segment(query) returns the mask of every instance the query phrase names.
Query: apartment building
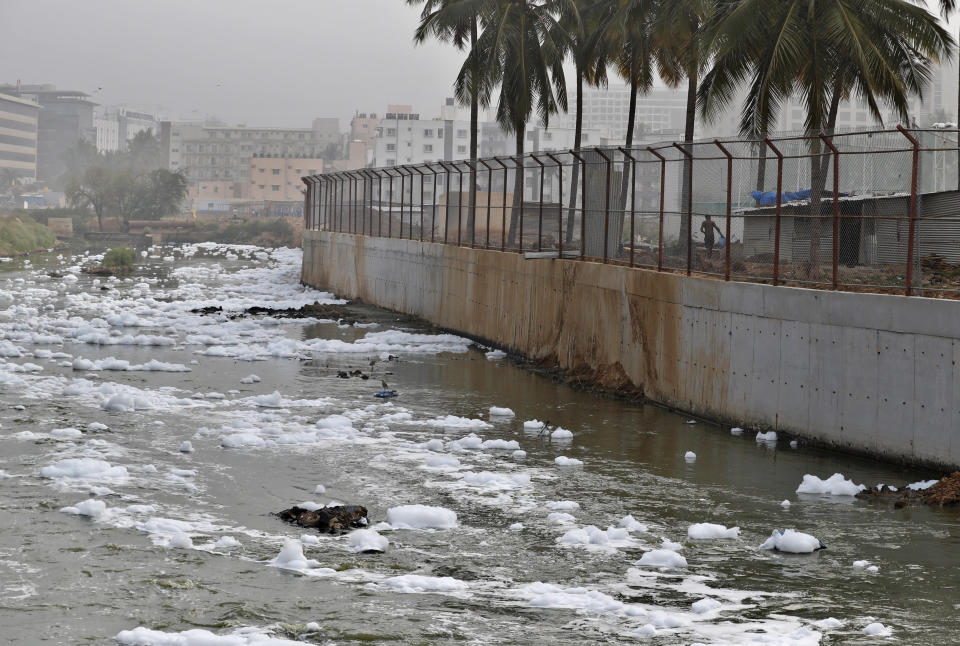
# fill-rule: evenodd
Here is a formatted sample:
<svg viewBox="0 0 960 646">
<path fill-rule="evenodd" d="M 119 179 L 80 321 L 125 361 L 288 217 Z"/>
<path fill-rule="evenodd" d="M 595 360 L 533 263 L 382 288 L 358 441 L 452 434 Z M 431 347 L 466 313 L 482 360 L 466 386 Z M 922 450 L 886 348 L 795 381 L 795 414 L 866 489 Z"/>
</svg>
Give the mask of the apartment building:
<svg viewBox="0 0 960 646">
<path fill-rule="evenodd" d="M 38 124 L 40 106 L 35 102 L 5 94 L 0 94 L 0 168 L 9 171 L 17 177 L 32 181 L 37 178 Z"/>
<path fill-rule="evenodd" d="M 274 201 L 291 202 L 302 201 L 304 187 L 301 178 L 307 175 L 315 175 L 324 171 L 324 160 L 319 158 L 294 158 L 263 156 L 254 156 L 249 161 L 249 185 L 246 197 L 252 201 Z"/>
</svg>

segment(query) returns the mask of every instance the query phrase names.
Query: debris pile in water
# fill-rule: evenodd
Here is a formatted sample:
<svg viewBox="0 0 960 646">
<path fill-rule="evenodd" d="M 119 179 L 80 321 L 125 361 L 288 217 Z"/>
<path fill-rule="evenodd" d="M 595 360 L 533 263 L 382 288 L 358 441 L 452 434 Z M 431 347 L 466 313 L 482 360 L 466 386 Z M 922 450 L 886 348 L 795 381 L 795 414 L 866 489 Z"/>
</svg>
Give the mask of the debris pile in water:
<svg viewBox="0 0 960 646">
<path fill-rule="evenodd" d="M 900 508 L 910 504 L 922 504 L 934 506 L 950 506 L 960 504 L 960 470 L 931 483 L 917 483 L 898 488 L 887 485 L 879 485 L 863 491 L 857 494 L 857 498 L 875 498 L 879 497 L 895 499 L 894 506 Z"/>
<path fill-rule="evenodd" d="M 280 519 L 304 527 L 314 528 L 321 532 L 332 533 L 338 533 L 365 526 L 367 522 L 367 508 L 357 505 L 349 505 L 311 508 L 313 506 L 303 507 L 296 505 L 288 509 L 281 511 L 277 515 Z"/>
</svg>

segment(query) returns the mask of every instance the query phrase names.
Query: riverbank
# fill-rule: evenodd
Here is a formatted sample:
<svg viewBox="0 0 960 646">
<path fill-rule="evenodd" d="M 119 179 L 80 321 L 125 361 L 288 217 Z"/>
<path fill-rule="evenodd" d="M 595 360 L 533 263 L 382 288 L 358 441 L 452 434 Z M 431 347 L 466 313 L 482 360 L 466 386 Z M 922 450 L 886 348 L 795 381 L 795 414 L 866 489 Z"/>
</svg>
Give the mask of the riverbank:
<svg viewBox="0 0 960 646">
<path fill-rule="evenodd" d="M 31 218 L 8 215 L 0 215 L 0 256 L 11 257 L 51 249 L 57 244 L 56 238 L 50 229 Z"/>
<path fill-rule="evenodd" d="M 579 384 L 628 394 L 730 426 L 776 430 L 837 449 L 947 471 L 960 466 L 960 442 L 954 438 L 960 423 L 960 410 L 954 404 L 954 384 L 960 384 L 960 337 L 955 323 L 960 303 L 948 300 L 825 291 L 732 282 L 659 273 L 616 265 L 555 259 L 529 261 L 517 254 L 401 240 L 311 231 L 305 232 L 303 282 L 386 308 L 422 317 L 434 324 L 501 347 L 541 365 L 558 369 Z"/>
</svg>

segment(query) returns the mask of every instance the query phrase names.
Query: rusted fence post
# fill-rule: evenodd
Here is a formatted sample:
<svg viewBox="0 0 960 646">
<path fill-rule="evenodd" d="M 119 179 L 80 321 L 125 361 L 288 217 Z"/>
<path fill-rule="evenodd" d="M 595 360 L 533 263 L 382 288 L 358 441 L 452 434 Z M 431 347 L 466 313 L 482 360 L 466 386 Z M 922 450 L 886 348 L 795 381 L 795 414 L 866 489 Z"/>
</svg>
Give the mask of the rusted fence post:
<svg viewBox="0 0 960 646">
<path fill-rule="evenodd" d="M 731 265 L 730 243 L 731 239 L 732 188 L 733 156 L 722 144 L 719 140 L 715 139 L 714 143 L 723 153 L 727 158 L 726 197 L 726 226 L 725 263 L 725 271 L 724 276 L 726 281 L 730 281 Z"/>
<path fill-rule="evenodd" d="M 463 172 L 458 163 L 455 163 L 454 166 L 457 172 L 458 178 L 457 207 L 458 220 L 457 235 L 457 246 L 461 246 L 462 242 L 462 231 L 463 225 L 462 214 L 463 190 L 462 182 Z"/>
<path fill-rule="evenodd" d="M 840 153 L 833 143 L 831 139 L 822 132 L 818 136 L 831 151 L 834 157 L 833 164 L 833 201 L 832 236 L 833 240 L 832 251 L 832 289 L 838 289 L 839 255 L 839 157 Z"/>
<path fill-rule="evenodd" d="M 580 245 L 581 249 L 580 258 L 582 261 L 585 257 L 585 233 L 586 211 L 586 160 L 574 149 L 567 151 L 580 162 L 581 172 L 581 221 L 580 226 L 581 234 Z"/>
<path fill-rule="evenodd" d="M 911 191 L 909 205 L 908 241 L 905 294 L 909 296 L 913 295 L 913 288 L 915 252 L 915 230 L 917 206 L 919 159 L 919 141 L 906 129 L 898 123 L 897 128 L 909 141 L 912 147 L 911 174 Z"/>
<path fill-rule="evenodd" d="M 604 212 L 604 222 L 603 263 L 607 263 L 609 256 L 609 224 L 611 173 L 611 160 L 600 148 L 596 146 L 595 151 L 605 161 L 605 189 Z M 584 184 L 584 190 L 587 185 Z"/>
<path fill-rule="evenodd" d="M 765 138 L 765 143 L 773 152 L 777 157 L 777 181 L 776 196 L 775 219 L 775 226 L 773 282 L 774 286 L 778 285 L 779 279 L 780 246 L 781 228 L 782 194 L 783 171 L 784 157 L 782 153 L 769 138 Z"/>
<path fill-rule="evenodd" d="M 489 250 L 490 238 L 491 210 L 492 196 L 492 186 L 493 168 L 482 159 L 476 160 L 486 168 L 487 168 L 488 174 L 487 195 L 486 199 L 487 203 L 486 208 L 486 231 L 484 248 Z"/>
<path fill-rule="evenodd" d="M 629 266 L 634 267 L 635 244 L 636 182 L 636 166 L 637 160 L 629 153 L 628 149 L 622 147 L 617 148 L 624 156 L 624 174 L 627 168 L 626 159 L 630 160 L 631 195 L 630 218 L 630 238 L 629 261 Z"/>
<path fill-rule="evenodd" d="M 558 185 L 559 189 L 558 206 L 558 257 L 561 258 L 563 257 L 563 195 L 563 167 L 562 162 L 551 153 L 547 153 L 546 156 L 557 164 L 558 172 Z"/>
<path fill-rule="evenodd" d="M 494 157 L 493 160 L 497 162 L 503 169 L 503 183 L 501 217 L 501 245 L 500 250 L 505 251 L 506 233 L 506 201 L 508 174 L 508 166 L 498 157 Z"/>
<path fill-rule="evenodd" d="M 418 240 L 423 243 L 424 206 L 424 173 L 417 167 L 415 166 L 411 168 L 418 173 L 420 180 L 420 220 L 419 233 Z M 411 228 L 412 226 L 412 212 L 411 214 Z"/>
<path fill-rule="evenodd" d="M 524 194 L 525 172 L 526 167 L 525 162 L 521 162 L 522 158 L 514 157 L 509 158 L 513 160 L 519 170 L 518 174 L 520 179 L 519 183 L 519 187 L 515 185 L 515 192 L 519 192 L 519 200 L 515 198 L 514 201 L 519 205 L 519 212 L 517 216 L 518 220 L 518 253 L 522 253 L 523 237 L 523 208 Z"/>
<path fill-rule="evenodd" d="M 535 154 L 530 154 L 532 160 L 540 166 L 539 185 L 538 218 L 537 241 L 536 248 L 538 252 L 542 251 L 542 238 L 543 216 L 544 192 L 544 186 L 545 164 L 539 160 Z"/>
<path fill-rule="evenodd" d="M 388 225 L 388 236 L 386 237 L 392 238 L 392 223 L 393 193 L 393 176 L 386 168 L 385 171 L 389 177 L 388 190 L 389 194 L 388 199 L 389 204 L 387 217 Z"/>
<path fill-rule="evenodd" d="M 431 228 L 431 234 L 430 238 L 431 244 L 435 242 L 436 217 L 437 215 L 437 200 L 438 186 L 437 173 L 431 165 L 427 163 L 427 168 L 433 176 L 432 199 Z"/>
<path fill-rule="evenodd" d="M 686 244 L 687 248 L 686 269 L 687 276 L 691 275 L 692 267 L 692 195 L 693 191 L 692 178 L 693 174 L 691 170 L 689 192 L 686 207 L 686 217 L 688 222 L 687 229 L 687 237 Z M 680 151 L 683 155 L 689 159 L 690 166 L 692 170 L 694 160 L 693 153 L 687 150 L 675 141 L 672 145 Z M 688 142 L 684 145 L 693 145 Z M 681 222 L 681 230 L 684 229 Z"/>
<path fill-rule="evenodd" d="M 646 150 L 659 159 L 661 168 L 660 177 L 659 206 L 659 222 L 658 245 L 658 258 L 657 271 L 663 271 L 663 242 L 664 220 L 665 194 L 665 183 L 666 161 L 666 157 L 653 148 L 648 146 Z"/>
<path fill-rule="evenodd" d="M 443 243 L 447 244 L 449 218 L 450 198 L 450 170 L 444 162 L 438 160 L 437 163 L 444 171 L 445 200 L 444 201 L 444 226 Z"/>
<path fill-rule="evenodd" d="M 378 220 L 377 235 L 382 238 L 382 227 L 383 205 L 382 193 L 383 181 L 383 177 L 380 170 L 375 171 L 378 181 L 378 204 L 377 208 L 378 214 Z"/>
</svg>

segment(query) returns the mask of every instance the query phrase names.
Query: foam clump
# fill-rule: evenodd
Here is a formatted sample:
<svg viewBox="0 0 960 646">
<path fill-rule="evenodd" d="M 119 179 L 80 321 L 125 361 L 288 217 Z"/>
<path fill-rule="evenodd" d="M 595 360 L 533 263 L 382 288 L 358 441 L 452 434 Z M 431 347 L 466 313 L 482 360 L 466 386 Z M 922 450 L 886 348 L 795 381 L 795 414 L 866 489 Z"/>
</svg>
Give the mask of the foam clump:
<svg viewBox="0 0 960 646">
<path fill-rule="evenodd" d="M 179 448 L 179 452 L 184 453 L 191 453 L 195 451 L 190 441 L 183 441 Z"/>
<path fill-rule="evenodd" d="M 574 467 L 583 466 L 584 462 L 578 459 L 572 458 L 565 456 L 557 456 L 554 461 L 557 466 L 566 467 Z"/>
<path fill-rule="evenodd" d="M 687 451 L 684 455 L 684 460 L 691 463 L 696 461 L 697 457 L 696 453 L 692 451 Z"/>
<path fill-rule="evenodd" d="M 489 417 L 515 417 L 515 413 L 512 409 L 505 407 L 499 407 L 491 406 L 489 409 Z"/>
<path fill-rule="evenodd" d="M 240 547 L 240 542 L 235 537 L 231 536 L 222 536 L 213 544 L 214 548 L 224 549 L 236 547 Z"/>
<path fill-rule="evenodd" d="M 770 431 L 766 432 L 758 432 L 756 436 L 756 442 L 765 443 L 775 443 L 778 437 L 776 431 Z"/>
<path fill-rule="evenodd" d="M 302 646 L 303 642 L 270 637 L 260 630 L 253 628 L 242 628 L 227 635 L 219 635 L 203 629 L 192 629 L 180 632 L 172 633 L 148 629 L 144 627 L 138 627 L 132 630 L 121 631 L 113 639 L 123 646 Z"/>
<path fill-rule="evenodd" d="M 647 526 L 639 522 L 632 515 L 628 515 L 619 520 L 619 526 L 624 528 L 632 532 L 647 532 L 648 530 Z"/>
<path fill-rule="evenodd" d="M 280 553 L 268 563 L 271 565 L 282 569 L 299 570 L 303 570 L 313 568 L 319 565 L 317 561 L 306 558 L 303 552 L 303 547 L 301 541 L 294 539 L 286 539 Z"/>
<path fill-rule="evenodd" d="M 41 468 L 40 473 L 42 477 L 54 479 L 86 479 L 97 480 L 126 478 L 128 474 L 126 467 L 120 466 L 113 466 L 107 461 L 91 458 L 69 458 L 57 462 L 51 465 Z"/>
<path fill-rule="evenodd" d="M 873 622 L 864 627 L 861 632 L 866 635 L 873 636 L 888 636 L 892 634 L 892 630 L 881 623 L 877 622 Z"/>
<path fill-rule="evenodd" d="M 582 528 L 574 529 L 568 531 L 562 536 L 556 539 L 557 544 L 570 545 L 599 546 L 610 546 L 612 543 L 628 541 L 630 539 L 628 531 L 623 528 L 618 528 L 610 527 L 606 530 L 602 530 L 593 525 L 589 525 Z"/>
<path fill-rule="evenodd" d="M 89 499 L 81 502 L 76 505 L 61 508 L 60 511 L 64 513 L 86 516 L 92 518 L 97 518 L 105 514 L 107 507 L 103 501 L 95 499 Z"/>
<path fill-rule="evenodd" d="M 689 526 L 687 532 L 688 538 L 695 540 L 728 539 L 734 539 L 738 538 L 740 531 L 740 527 L 734 527 L 728 528 L 722 525 L 710 523 L 697 523 Z"/>
<path fill-rule="evenodd" d="M 691 611 L 696 614 L 705 614 L 719 609 L 723 605 L 718 601 L 711 598 L 705 598 L 694 602 L 691 606 Z"/>
<path fill-rule="evenodd" d="M 481 429 L 492 428 L 492 425 L 484 420 L 461 417 L 453 415 L 446 415 L 435 419 L 427 420 L 422 423 L 428 426 L 446 428 L 458 428 Z"/>
<path fill-rule="evenodd" d="M 664 549 L 653 549 L 643 554 L 637 565 L 647 567 L 683 568 L 687 567 L 687 561 L 683 556 L 672 550 Z"/>
<path fill-rule="evenodd" d="M 514 474 L 503 474 L 486 471 L 479 472 L 469 472 L 462 475 L 462 482 L 466 485 L 491 489 L 512 489 L 530 486 L 531 480 L 529 475 L 520 473 Z"/>
<path fill-rule="evenodd" d="M 824 480 L 816 476 L 809 474 L 804 475 L 802 482 L 798 487 L 796 493 L 841 496 L 854 496 L 862 491 L 866 490 L 866 486 L 855 484 L 852 480 L 846 479 L 841 473 L 836 473 Z"/>
<path fill-rule="evenodd" d="M 357 529 L 350 534 L 349 543 L 351 551 L 356 552 L 381 552 L 385 551 L 389 543 L 388 539 L 372 529 Z"/>
<path fill-rule="evenodd" d="M 422 505 L 405 505 L 387 509 L 387 523 L 395 529 L 451 529 L 457 527 L 457 516 L 454 511 L 442 507 Z"/>
<path fill-rule="evenodd" d="M 580 504 L 574 501 L 568 500 L 563 500 L 561 501 L 551 501 L 546 503 L 546 507 L 551 510 L 558 511 L 570 511 L 580 509 Z"/>
<path fill-rule="evenodd" d="M 552 440 L 556 440 L 573 439 L 573 433 L 566 429 L 562 428 L 558 426 L 556 429 L 551 432 L 550 436 Z"/>
<path fill-rule="evenodd" d="M 437 592 L 447 592 L 460 591 L 466 589 L 466 583 L 452 577 L 436 577 L 411 574 L 388 578 L 382 582 L 384 586 L 397 592 L 408 593 Z"/>
<path fill-rule="evenodd" d="M 759 549 L 770 550 L 774 550 L 791 553 L 811 553 L 825 547 L 821 541 L 812 535 L 797 531 L 793 529 L 787 529 L 783 530 L 774 530 L 769 539 L 759 546 Z"/>
<path fill-rule="evenodd" d="M 261 382 L 261 378 L 255 374 L 251 374 L 247 376 L 240 379 L 240 383 L 245 384 L 251 384 Z"/>
</svg>

